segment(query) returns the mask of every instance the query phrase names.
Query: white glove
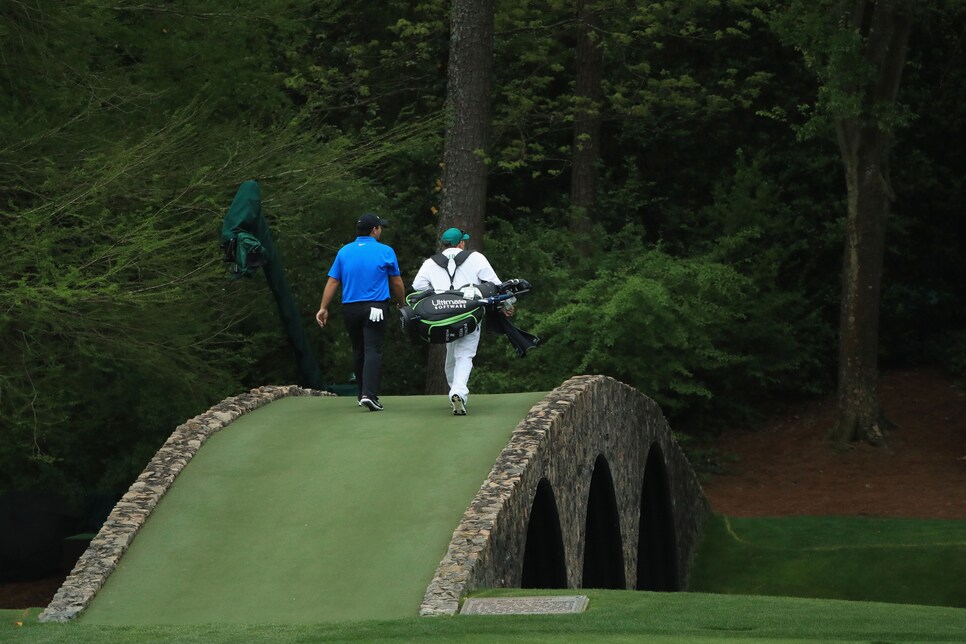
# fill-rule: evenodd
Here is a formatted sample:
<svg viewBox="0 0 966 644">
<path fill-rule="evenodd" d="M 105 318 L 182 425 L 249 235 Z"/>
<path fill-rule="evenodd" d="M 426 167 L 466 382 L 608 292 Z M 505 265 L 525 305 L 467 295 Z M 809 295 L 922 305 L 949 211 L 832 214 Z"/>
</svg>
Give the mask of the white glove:
<svg viewBox="0 0 966 644">
<path fill-rule="evenodd" d="M 462 288 L 462 296 L 467 299 L 482 299 L 482 293 L 476 286 L 470 285 Z"/>
<path fill-rule="evenodd" d="M 383 320 L 383 309 L 376 307 L 371 307 L 369 319 L 373 322 L 379 322 Z"/>
</svg>

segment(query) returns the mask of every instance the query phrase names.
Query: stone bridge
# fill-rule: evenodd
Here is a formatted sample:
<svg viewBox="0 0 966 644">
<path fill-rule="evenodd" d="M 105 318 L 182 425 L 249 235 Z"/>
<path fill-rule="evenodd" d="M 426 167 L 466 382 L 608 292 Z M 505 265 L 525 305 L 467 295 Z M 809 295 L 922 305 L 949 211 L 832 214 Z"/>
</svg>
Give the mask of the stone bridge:
<svg viewBox="0 0 966 644">
<path fill-rule="evenodd" d="M 672 591 L 685 589 L 693 555 L 708 505 L 695 474 L 675 440 L 657 404 L 635 389 L 605 376 L 572 377 L 534 406 L 517 427 L 461 520 L 427 590 L 420 608 L 420 615 L 456 614 L 463 596 L 477 589 L 497 587 L 631 589 Z M 68 621 L 86 609 L 161 498 L 207 439 L 240 416 L 282 397 L 331 395 L 294 386 L 262 387 L 223 401 L 177 428 L 117 505 L 52 601 L 40 616 L 40 621 Z"/>
<path fill-rule="evenodd" d="M 709 507 L 696 475 L 673 436 L 658 405 L 639 391 L 606 376 L 577 376 L 565 382 L 534 407 L 519 425 L 464 515 L 426 593 L 420 611 L 423 616 L 458 613 L 460 599 L 476 589 L 496 587 L 551 588 L 599 588 L 674 591 L 686 588 L 692 557 Z"/>
</svg>

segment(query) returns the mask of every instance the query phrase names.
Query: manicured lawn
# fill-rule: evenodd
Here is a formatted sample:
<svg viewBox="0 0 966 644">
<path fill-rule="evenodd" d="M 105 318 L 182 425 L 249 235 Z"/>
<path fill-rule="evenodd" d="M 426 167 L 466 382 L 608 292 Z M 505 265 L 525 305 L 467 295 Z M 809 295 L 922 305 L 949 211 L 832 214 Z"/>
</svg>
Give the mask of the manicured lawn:
<svg viewBox="0 0 966 644">
<path fill-rule="evenodd" d="M 114 572 L 79 621 L 101 624 L 293 623 L 354 619 L 390 619 L 417 615 L 424 592 L 461 517 L 518 422 L 545 393 L 472 396 L 467 417 L 454 417 L 444 396 L 384 397 L 385 411 L 373 413 L 358 407 L 353 397 L 295 397 L 281 399 L 240 418 L 209 440 L 185 469 L 151 515 Z"/>
<path fill-rule="evenodd" d="M 29 619 L 19 628 L 12 621 L 22 617 L 19 611 L 0 611 L 0 641 L 96 644 L 107 642 L 273 642 L 363 642 L 394 641 L 523 643 L 538 642 L 659 642 L 664 643 L 743 642 L 962 642 L 966 627 L 966 609 L 792 598 L 676 593 L 663 594 L 628 591 L 515 591 L 492 592 L 488 594 L 583 593 L 591 599 L 587 612 L 576 615 L 536 616 L 464 616 L 296 625 L 244 624 L 205 624 L 182 626 L 113 626 L 86 624 L 41 624 Z"/>
<path fill-rule="evenodd" d="M 703 543 L 699 549 L 690 589 L 701 592 L 777 595 L 946 606 L 966 608 L 966 521 L 923 520 L 856 517 L 733 518 L 717 516 L 706 524 Z"/>
</svg>

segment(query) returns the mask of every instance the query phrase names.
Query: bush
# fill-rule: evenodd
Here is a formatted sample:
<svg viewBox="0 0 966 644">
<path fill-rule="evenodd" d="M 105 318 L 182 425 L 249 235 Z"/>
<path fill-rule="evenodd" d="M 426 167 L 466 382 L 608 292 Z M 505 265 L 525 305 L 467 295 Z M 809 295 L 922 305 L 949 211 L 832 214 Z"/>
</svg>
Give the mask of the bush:
<svg viewBox="0 0 966 644">
<path fill-rule="evenodd" d="M 505 230 L 495 237 L 504 266 L 495 267 L 501 276 L 520 275 L 534 283 L 534 293 L 521 299 L 516 325 L 541 337 L 541 345 L 520 361 L 504 341 L 484 338 L 478 362 L 484 367 L 474 372 L 477 386 L 488 391 L 549 390 L 574 374 L 605 374 L 635 387 L 656 400 L 667 415 L 692 427 L 713 428 L 723 422 L 747 417 L 754 403 L 772 391 L 802 386 L 795 374 L 812 360 L 809 345 L 798 342 L 799 330 L 787 316 L 795 296 L 766 288 L 731 265 L 705 257 L 678 258 L 643 243 L 633 229 L 614 238 L 620 241 L 595 260 L 599 266 L 591 279 L 580 282 L 575 278 L 585 270 L 583 259 L 562 257 L 570 247 L 558 244 L 559 230 L 536 235 L 531 231 L 518 231 L 515 235 Z M 812 320 L 801 322 L 806 329 Z"/>
</svg>

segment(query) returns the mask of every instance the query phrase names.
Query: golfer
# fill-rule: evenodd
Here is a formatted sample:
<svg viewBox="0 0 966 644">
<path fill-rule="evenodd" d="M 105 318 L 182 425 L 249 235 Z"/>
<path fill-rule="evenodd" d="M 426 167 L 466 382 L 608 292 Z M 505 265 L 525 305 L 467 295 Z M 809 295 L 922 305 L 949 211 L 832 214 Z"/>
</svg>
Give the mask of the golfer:
<svg viewBox="0 0 966 644">
<path fill-rule="evenodd" d="M 344 321 L 353 349 L 354 370 L 359 384 L 358 404 L 372 412 L 385 409 L 378 399 L 383 343 L 387 328 L 390 297 L 400 306 L 405 304 L 405 291 L 395 251 L 389 246 L 378 242 L 383 230 L 389 222 L 371 213 L 366 213 L 356 221 L 357 238 L 340 249 L 329 272 L 316 320 L 323 329 L 329 320 L 329 307 L 340 286 Z"/>
</svg>

